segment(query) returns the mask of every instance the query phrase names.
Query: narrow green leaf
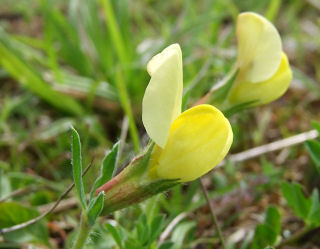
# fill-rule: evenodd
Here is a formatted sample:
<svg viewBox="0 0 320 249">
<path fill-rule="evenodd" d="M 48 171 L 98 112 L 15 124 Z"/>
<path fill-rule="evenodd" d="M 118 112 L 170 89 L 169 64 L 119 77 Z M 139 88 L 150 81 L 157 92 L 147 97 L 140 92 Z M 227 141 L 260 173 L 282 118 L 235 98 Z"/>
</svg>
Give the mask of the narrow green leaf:
<svg viewBox="0 0 320 249">
<path fill-rule="evenodd" d="M 46 83 L 36 69 L 31 66 L 27 61 L 25 61 L 18 51 L 10 45 L 12 38 L 8 35 L 2 30 L 0 30 L 0 62 L 1 66 L 5 68 L 11 76 L 17 80 L 21 84 L 40 97 L 57 108 L 73 114 L 79 115 L 83 113 L 83 109 L 76 101 L 65 95 L 59 93 L 53 90 L 48 83 Z"/>
<path fill-rule="evenodd" d="M 294 210 L 295 214 L 301 218 L 305 221 L 307 221 L 311 207 L 312 203 L 312 200 L 305 197 L 303 193 L 302 188 L 299 184 L 295 183 L 289 184 L 291 183 L 284 182 L 281 186 L 282 192 L 289 206 Z"/>
<path fill-rule="evenodd" d="M 163 226 L 162 226 L 164 222 L 165 219 L 163 215 L 157 215 L 152 221 L 150 229 L 151 231 L 151 235 L 149 240 L 150 242 L 151 243 L 156 240 L 159 236 L 162 230 Z"/>
<path fill-rule="evenodd" d="M 103 24 L 99 15 L 96 14 L 99 12 L 100 5 L 99 7 L 99 1 L 85 0 L 78 3 L 79 10 L 75 10 L 75 14 L 79 12 L 78 17 L 79 19 L 79 13 L 82 20 L 83 20 L 83 24 L 85 28 L 86 34 L 91 41 L 92 42 L 92 46 L 95 51 L 102 71 L 107 73 L 107 71 L 111 68 L 114 61 L 111 55 L 112 51 L 112 47 L 109 39 L 110 37 L 105 34 L 105 28 Z"/>
<path fill-rule="evenodd" d="M 320 207 L 319 194 L 318 189 L 314 189 L 311 197 L 312 201 L 312 205 L 309 217 L 310 223 L 316 226 L 320 226 Z"/>
<path fill-rule="evenodd" d="M 259 249 L 274 245 L 277 241 L 278 236 L 280 235 L 281 227 L 281 217 L 279 212 L 277 208 L 272 206 L 269 206 L 266 212 L 266 216 L 265 219 L 264 224 L 260 224 L 256 227 L 254 236 L 252 244 L 252 249 Z"/>
<path fill-rule="evenodd" d="M 100 214 L 103 208 L 104 203 L 103 199 L 104 197 L 104 193 L 103 191 L 99 193 L 99 195 L 90 202 L 88 208 L 88 213 L 87 213 L 89 225 L 92 226 L 95 224 L 96 220 Z"/>
<path fill-rule="evenodd" d="M 150 229 L 147 222 L 147 218 L 145 214 L 142 214 L 139 218 L 139 220 L 137 224 L 136 223 L 136 228 L 137 238 L 139 242 L 143 245 L 146 244 L 149 238 L 150 234 Z"/>
<path fill-rule="evenodd" d="M 98 188 L 108 181 L 112 178 L 114 174 L 114 170 L 117 163 L 118 156 L 119 142 L 117 142 L 112 148 L 110 152 L 107 154 L 103 160 L 100 171 L 100 175 L 99 176 L 95 182 L 92 188 L 91 193 L 91 198 L 93 197 L 96 190 Z"/>
<path fill-rule="evenodd" d="M 184 240 L 191 229 L 195 227 L 195 222 L 187 221 L 185 222 L 183 222 L 178 225 L 177 225 L 172 234 L 171 240 L 174 242 L 174 246 L 172 247 L 175 249 L 179 249 L 183 248 L 183 244 Z"/>
<path fill-rule="evenodd" d="M 310 155 L 316 166 L 318 172 L 320 175 L 320 142 L 314 140 L 310 140 L 305 142 L 306 147 Z"/>
<path fill-rule="evenodd" d="M 182 101 L 181 112 L 185 111 L 186 109 L 187 111 L 187 104 L 190 94 L 190 92 L 186 92 L 183 96 Z"/>
<path fill-rule="evenodd" d="M 86 197 L 85 195 L 84 188 L 82 180 L 82 167 L 81 148 L 81 144 L 79 135 L 77 131 L 72 127 L 72 160 L 73 176 L 77 193 L 81 204 L 83 209 L 86 209 L 87 204 L 86 201 Z"/>
<path fill-rule="evenodd" d="M 120 235 L 114 226 L 110 225 L 112 224 L 107 223 L 106 226 L 106 227 L 119 247 L 120 249 L 124 249 L 123 244 L 122 246 L 122 241 Z"/>
<path fill-rule="evenodd" d="M 89 76 L 93 76 L 93 67 L 91 62 L 90 64 L 89 58 L 84 52 L 82 48 L 82 41 L 79 35 L 81 33 L 77 30 L 79 22 L 70 22 L 61 11 L 53 6 L 50 6 L 46 3 L 49 1 L 45 1 L 43 12 L 45 13 L 45 29 L 48 30 L 49 28 L 52 36 L 52 42 L 54 41 L 59 44 L 59 48 L 58 52 L 60 57 L 80 73 Z M 77 16 L 77 20 L 79 20 L 79 16 Z"/>
<path fill-rule="evenodd" d="M 274 20 L 278 13 L 281 6 L 281 0 L 271 0 L 270 2 L 269 0 L 269 5 L 267 10 L 265 14 L 266 18 L 270 20 L 272 22 L 274 22 Z"/>
<path fill-rule="evenodd" d="M 252 249 L 261 249 L 273 244 L 274 242 L 275 234 L 272 228 L 265 224 L 260 224 L 256 227 L 252 245 Z"/>
<path fill-rule="evenodd" d="M 167 242 L 162 243 L 159 248 L 160 249 L 169 249 L 173 248 L 174 243 L 170 241 L 165 241 Z"/>
<path fill-rule="evenodd" d="M 113 45 L 117 54 L 122 65 L 125 65 L 128 61 L 128 55 L 126 46 L 121 33 L 118 24 L 112 4 L 112 0 L 100 0 L 102 6 L 105 14 L 106 22 L 107 28 L 108 26 L 110 36 L 112 41 L 112 45 Z"/>
<path fill-rule="evenodd" d="M 252 105 L 257 101 L 255 100 L 247 102 L 246 102 L 239 104 L 233 106 L 225 110 L 223 110 L 223 112 L 226 117 L 230 117 L 235 114 L 247 109 L 249 109 L 253 106 Z"/>
<path fill-rule="evenodd" d="M 274 240 L 273 243 L 275 243 L 278 235 L 280 235 L 281 229 L 281 216 L 278 209 L 277 208 L 273 206 L 269 206 L 266 212 L 265 223 L 268 226 L 274 231 L 275 235 L 276 235 Z"/>
<path fill-rule="evenodd" d="M 60 70 L 60 74 L 62 78 L 60 81 L 53 82 L 53 87 L 60 89 L 67 92 L 78 92 L 85 95 L 90 96 L 91 93 L 102 98 L 113 101 L 118 101 L 117 92 L 116 94 L 116 89 L 107 82 L 103 81 L 97 81 L 92 78 L 87 77 L 74 74 L 70 72 Z"/>
</svg>

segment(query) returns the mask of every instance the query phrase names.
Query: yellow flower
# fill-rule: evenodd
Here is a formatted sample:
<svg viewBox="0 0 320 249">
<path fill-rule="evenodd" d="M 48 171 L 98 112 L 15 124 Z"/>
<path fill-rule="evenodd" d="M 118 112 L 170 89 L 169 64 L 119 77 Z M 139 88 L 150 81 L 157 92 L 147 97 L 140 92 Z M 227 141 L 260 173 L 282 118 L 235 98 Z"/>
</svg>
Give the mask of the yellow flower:
<svg viewBox="0 0 320 249">
<path fill-rule="evenodd" d="M 231 91 L 229 98 L 229 101 L 233 103 L 238 103 L 249 102 L 254 100 L 258 101 L 253 103 L 253 105 L 265 104 L 271 102 L 276 99 L 280 97 L 285 93 L 289 86 L 292 79 L 292 73 L 290 69 L 289 63 L 286 55 L 283 52 L 280 65 L 276 73 L 268 80 L 255 83 L 249 82 L 242 82 L 237 84 L 237 81 Z"/>
<path fill-rule="evenodd" d="M 148 65 L 148 71 L 151 76 L 151 79 L 146 91 L 143 101 L 143 109 L 142 117 L 144 125 L 150 137 L 156 144 L 151 156 L 149 170 L 149 175 L 154 178 L 171 179 L 178 179 L 182 182 L 191 181 L 201 176 L 209 171 L 219 163 L 225 156 L 229 150 L 232 143 L 233 135 L 231 127 L 229 122 L 219 110 L 212 106 L 208 105 L 202 105 L 196 106 L 180 114 L 183 82 L 182 79 L 182 57 L 180 48 L 178 44 L 174 44 L 165 49 L 164 51 L 152 58 Z"/>
<path fill-rule="evenodd" d="M 250 12 L 245 12 L 238 16 L 237 24 L 238 52 L 238 56 L 236 66 L 238 70 L 238 74 L 228 97 L 228 101 L 232 104 L 238 104 L 253 101 L 255 101 L 252 106 L 268 103 L 282 96 L 288 88 L 292 79 L 292 74 L 287 57 L 282 50 L 281 38 L 273 24 L 263 17 L 257 14 Z"/>
</svg>

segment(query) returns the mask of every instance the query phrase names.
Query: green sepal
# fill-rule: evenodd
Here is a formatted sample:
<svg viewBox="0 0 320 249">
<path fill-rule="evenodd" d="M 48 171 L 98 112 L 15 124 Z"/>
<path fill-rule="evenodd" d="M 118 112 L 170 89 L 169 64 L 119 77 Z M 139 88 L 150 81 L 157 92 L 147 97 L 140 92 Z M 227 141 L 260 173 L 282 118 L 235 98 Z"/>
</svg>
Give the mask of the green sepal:
<svg viewBox="0 0 320 249">
<path fill-rule="evenodd" d="M 104 207 L 101 214 L 104 215 L 142 201 L 152 196 L 168 189 L 179 183 L 177 179 L 155 179 L 150 177 L 148 167 L 149 167 L 150 157 L 155 143 L 150 143 L 145 153 L 137 157 L 121 172 L 115 177 L 101 187 L 97 189 L 96 194 L 102 191 L 105 191 L 104 200 Z"/>
</svg>

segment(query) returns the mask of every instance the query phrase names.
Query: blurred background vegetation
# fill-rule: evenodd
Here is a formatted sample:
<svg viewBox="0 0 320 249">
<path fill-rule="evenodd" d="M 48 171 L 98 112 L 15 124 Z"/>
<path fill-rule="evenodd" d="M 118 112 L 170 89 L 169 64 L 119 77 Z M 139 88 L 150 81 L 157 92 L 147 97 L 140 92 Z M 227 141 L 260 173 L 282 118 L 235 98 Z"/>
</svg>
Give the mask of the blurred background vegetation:
<svg viewBox="0 0 320 249">
<path fill-rule="evenodd" d="M 270 105 L 256 108 L 234 116 L 231 120 L 235 136 L 231 154 L 312 129 L 310 120 L 319 121 L 320 93 L 320 2 L 316 0 L 247 0 L 198 0 L 153 1 L 107 0 L 1 0 L 0 15 L 0 199 L 10 195 L 10 206 L 0 205 L 0 229 L 33 218 L 47 208 L 46 204 L 54 202 L 73 180 L 70 162 L 70 125 L 75 126 L 81 135 L 84 161 L 88 165 L 92 160 L 93 166 L 85 178 L 86 185 L 90 186 L 98 173 L 101 161 L 106 151 L 118 140 L 123 140 L 120 167 L 125 166 L 146 143 L 147 139 L 141 120 L 141 102 L 149 77 L 146 71 L 146 63 L 155 54 L 171 43 L 179 43 L 183 49 L 184 72 L 184 83 L 187 105 L 192 105 L 229 71 L 235 61 L 236 54 L 235 24 L 238 13 L 245 11 L 254 11 L 263 15 L 273 22 L 281 34 L 284 50 L 288 56 L 294 72 L 294 79 L 286 95 Z M 204 179 L 229 248 L 265 248 L 252 241 L 258 236 L 256 225 L 263 222 L 266 210 L 276 213 L 279 229 L 275 235 L 287 238 L 304 228 L 309 219 L 301 216 L 285 197 L 286 187 L 282 182 L 299 182 L 302 190 L 308 196 L 319 187 L 319 175 L 304 146 L 300 145 L 263 155 L 259 158 L 235 164 L 229 163 L 207 175 Z M 197 181 L 175 188 L 167 194 L 159 195 L 139 205 L 117 212 L 112 216 L 101 219 L 87 248 L 212 248 L 219 245 L 206 203 Z M 68 248 L 78 223 L 79 211 L 74 204 L 65 203 L 65 207 L 57 210 L 44 221 L 18 232 L 0 237 L 0 248 L 18 248 L 32 241 L 37 247 Z M 319 229 L 298 238 L 285 248 L 320 248 Z M 18 190 L 20 194 L 12 196 Z"/>
</svg>

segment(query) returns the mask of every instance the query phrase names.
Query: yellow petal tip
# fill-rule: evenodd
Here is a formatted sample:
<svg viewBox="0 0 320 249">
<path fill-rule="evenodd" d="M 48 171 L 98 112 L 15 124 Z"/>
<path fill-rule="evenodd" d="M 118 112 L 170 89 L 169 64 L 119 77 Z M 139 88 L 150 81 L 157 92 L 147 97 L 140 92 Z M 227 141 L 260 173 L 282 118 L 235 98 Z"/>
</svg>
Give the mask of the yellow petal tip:
<svg viewBox="0 0 320 249">
<path fill-rule="evenodd" d="M 176 43 L 171 45 L 166 48 L 160 53 L 151 58 L 147 65 L 147 72 L 148 72 L 150 76 L 164 63 L 166 63 L 166 62 L 170 56 L 177 56 L 181 58 L 182 58 L 182 54 L 181 49 L 179 44 Z"/>
</svg>

